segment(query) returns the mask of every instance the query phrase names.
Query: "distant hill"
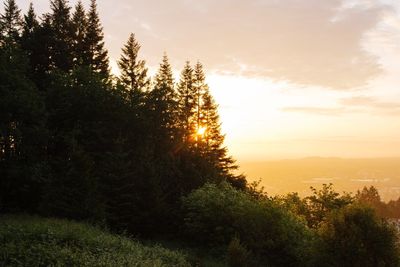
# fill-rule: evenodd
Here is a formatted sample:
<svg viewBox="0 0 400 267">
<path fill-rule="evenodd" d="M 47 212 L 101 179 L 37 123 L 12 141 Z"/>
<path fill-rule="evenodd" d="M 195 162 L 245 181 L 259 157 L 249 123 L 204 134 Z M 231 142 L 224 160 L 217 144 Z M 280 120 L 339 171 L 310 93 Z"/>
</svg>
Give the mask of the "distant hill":
<svg viewBox="0 0 400 267">
<path fill-rule="evenodd" d="M 255 162 L 240 162 L 240 171 L 244 172 L 247 176 L 250 182 L 262 178 L 262 184 L 270 195 L 279 194 L 284 194 L 295 191 L 304 196 L 310 193 L 309 186 L 318 187 L 325 183 L 333 183 L 336 190 L 340 191 L 355 192 L 365 186 L 373 186 L 377 187 L 383 200 L 398 199 L 400 196 L 400 158 L 381 158 L 359 159 L 327 158 L 314 157 L 310 158 Z"/>
</svg>

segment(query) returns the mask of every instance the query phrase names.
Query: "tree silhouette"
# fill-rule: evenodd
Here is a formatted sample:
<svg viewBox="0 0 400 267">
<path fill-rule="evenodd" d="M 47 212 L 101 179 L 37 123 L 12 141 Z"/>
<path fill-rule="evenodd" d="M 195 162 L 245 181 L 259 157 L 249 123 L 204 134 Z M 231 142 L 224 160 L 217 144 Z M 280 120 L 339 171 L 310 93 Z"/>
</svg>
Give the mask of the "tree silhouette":
<svg viewBox="0 0 400 267">
<path fill-rule="evenodd" d="M 179 114 L 179 125 L 183 132 L 183 138 L 184 142 L 190 144 L 192 138 L 193 141 L 193 135 L 195 132 L 196 125 L 196 121 L 193 117 L 196 112 L 196 92 L 194 86 L 194 72 L 191 66 L 189 61 L 187 61 L 184 66 L 183 71 L 182 69 L 180 80 L 178 84 L 177 90 L 178 94 Z"/>
<path fill-rule="evenodd" d="M 90 50 L 86 41 L 87 38 L 88 24 L 85 11 L 81 1 L 77 1 L 79 2 L 76 4 L 74 13 L 72 15 L 72 23 L 74 35 L 73 38 L 73 55 L 74 65 L 77 66 L 89 65 L 89 63 L 85 60 L 89 55 Z"/>
<path fill-rule="evenodd" d="M 84 65 L 90 66 L 93 71 L 100 74 L 104 78 L 108 78 L 109 74 L 108 53 L 104 46 L 104 36 L 103 29 L 101 25 L 97 9 L 97 5 L 96 0 L 91 0 L 90 9 L 87 16 L 87 31 L 84 42 L 85 42 L 85 46 L 88 50 L 85 58 Z"/>
<path fill-rule="evenodd" d="M 0 17 L 0 45 L 6 45 L 4 44 L 12 45 L 16 44 L 19 38 L 20 30 L 21 32 L 22 20 L 19 9 L 17 6 L 15 0 L 8 0 L 4 2 L 4 13 Z"/>
<path fill-rule="evenodd" d="M 155 75 L 153 88 L 151 92 L 149 93 L 147 102 L 149 111 L 151 112 L 151 116 L 150 120 L 156 124 L 155 127 L 159 129 L 155 135 L 165 141 L 170 142 L 177 137 L 177 118 L 177 97 L 174 84 L 172 69 L 166 54 L 164 54 L 162 62 L 159 67 L 157 74 Z"/>
<path fill-rule="evenodd" d="M 140 101 L 143 94 L 148 88 L 150 81 L 147 75 L 147 69 L 145 65 L 145 60 L 138 60 L 138 55 L 140 48 L 140 46 L 136 39 L 134 34 L 132 33 L 129 37 L 127 42 L 122 49 L 122 54 L 120 59 L 118 63 L 121 73 L 119 80 L 121 84 L 125 86 L 130 93 L 130 101 Z"/>
<path fill-rule="evenodd" d="M 51 45 L 50 54 L 52 60 L 53 68 L 56 68 L 65 72 L 69 72 L 72 68 L 73 64 L 73 55 L 72 51 L 73 45 L 73 39 L 74 35 L 72 22 L 70 16 L 70 8 L 66 0 L 52 0 L 51 3 L 51 12 L 49 15 L 51 25 L 52 33 Z"/>
</svg>

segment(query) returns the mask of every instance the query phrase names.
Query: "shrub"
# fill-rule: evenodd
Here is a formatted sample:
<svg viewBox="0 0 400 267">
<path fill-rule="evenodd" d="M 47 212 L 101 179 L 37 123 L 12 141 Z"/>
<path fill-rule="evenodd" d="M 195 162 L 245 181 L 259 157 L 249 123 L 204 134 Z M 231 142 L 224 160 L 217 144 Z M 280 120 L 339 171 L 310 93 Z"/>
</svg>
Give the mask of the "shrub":
<svg viewBox="0 0 400 267">
<path fill-rule="evenodd" d="M 243 243 L 259 260 L 259 264 L 268 264 L 282 266 L 302 266 L 308 261 L 312 235 L 303 222 L 271 200 L 266 198 L 255 198 L 244 192 L 236 190 L 225 182 L 218 185 L 208 184 L 194 191 L 183 199 L 183 208 L 185 216 L 186 231 L 191 239 L 208 244 L 226 246 L 237 235 Z"/>
<path fill-rule="evenodd" d="M 333 213 L 321 227 L 319 230 L 322 241 L 319 254 L 322 258 L 318 266 L 358 266 L 369 267 L 390 266 L 399 267 L 399 249 L 397 243 L 397 238 L 394 230 L 385 221 L 378 219 L 374 211 L 370 208 L 356 204 L 352 204 Z"/>
<path fill-rule="evenodd" d="M 227 260 L 228 266 L 233 267 L 244 267 L 248 266 L 249 256 L 250 254 L 246 247 L 241 244 L 239 238 L 236 237 L 232 239 L 232 240 L 229 244 L 227 251 Z"/>
</svg>

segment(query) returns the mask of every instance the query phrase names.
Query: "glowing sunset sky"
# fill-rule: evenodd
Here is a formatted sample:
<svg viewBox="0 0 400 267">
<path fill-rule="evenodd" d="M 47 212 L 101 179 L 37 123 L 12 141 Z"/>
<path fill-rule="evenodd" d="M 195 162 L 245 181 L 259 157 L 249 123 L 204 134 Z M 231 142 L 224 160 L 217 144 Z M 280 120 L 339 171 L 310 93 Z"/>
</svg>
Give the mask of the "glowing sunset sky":
<svg viewBox="0 0 400 267">
<path fill-rule="evenodd" d="M 400 156 L 400 0 L 359 0 L 355 1 L 321 0 L 150 0 L 98 0 L 98 6 L 106 37 L 106 43 L 113 67 L 130 32 L 134 32 L 142 45 L 141 56 L 152 70 L 156 69 L 165 50 L 168 54 L 172 64 L 178 73 L 186 60 L 201 61 L 207 70 L 209 84 L 219 105 L 223 131 L 227 134 L 226 143 L 232 155 L 241 161 L 314 156 L 362 157 L 381 157 Z M 38 14 L 48 11 L 49 0 L 33 0 L 35 8 Z M 25 11 L 30 3 L 26 0 L 16 0 L 20 7 Z M 89 1 L 84 0 L 86 8 Z"/>
</svg>

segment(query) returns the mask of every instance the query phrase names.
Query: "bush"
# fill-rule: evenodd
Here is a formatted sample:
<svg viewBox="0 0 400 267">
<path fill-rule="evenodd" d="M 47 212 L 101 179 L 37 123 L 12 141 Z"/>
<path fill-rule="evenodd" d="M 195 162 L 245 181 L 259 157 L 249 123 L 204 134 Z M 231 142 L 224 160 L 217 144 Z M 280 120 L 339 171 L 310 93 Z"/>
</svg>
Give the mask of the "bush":
<svg viewBox="0 0 400 267">
<path fill-rule="evenodd" d="M 271 200 L 264 198 L 258 199 L 244 192 L 236 190 L 225 182 L 219 185 L 208 184 L 194 191 L 183 199 L 183 208 L 185 216 L 185 223 L 186 231 L 191 239 L 207 244 L 225 246 L 237 235 L 243 243 L 259 260 L 259 264 L 281 266 L 301 266 L 307 264 L 312 240 L 312 235 L 303 222 Z"/>
<path fill-rule="evenodd" d="M 229 244 L 227 251 L 227 260 L 228 266 L 233 267 L 244 267 L 248 266 L 249 256 L 250 254 L 246 248 L 241 244 L 239 239 L 235 237 Z"/>
<path fill-rule="evenodd" d="M 165 249 L 158 246 L 144 246 L 127 238 L 110 234 L 94 227 L 63 220 L 49 219 L 42 219 L 37 217 L 15 216 L 4 216 L 0 218 L 0 266 L 143 266 L 155 267 L 158 266 L 180 266 L 185 267 L 190 265 L 186 260 L 183 254 Z"/>
<path fill-rule="evenodd" d="M 390 266 L 399 267 L 399 249 L 397 243 L 397 238 L 394 230 L 385 221 L 378 219 L 374 211 L 370 208 L 356 204 L 352 204 L 333 213 L 319 229 L 322 243 L 320 247 L 320 252 L 321 258 L 318 266 L 344 266 L 342 267 L 351 266 L 375 267 L 384 266 Z"/>
</svg>

